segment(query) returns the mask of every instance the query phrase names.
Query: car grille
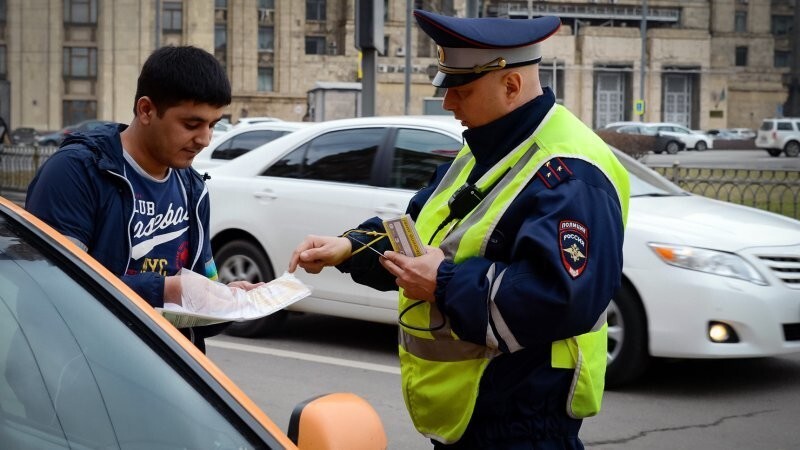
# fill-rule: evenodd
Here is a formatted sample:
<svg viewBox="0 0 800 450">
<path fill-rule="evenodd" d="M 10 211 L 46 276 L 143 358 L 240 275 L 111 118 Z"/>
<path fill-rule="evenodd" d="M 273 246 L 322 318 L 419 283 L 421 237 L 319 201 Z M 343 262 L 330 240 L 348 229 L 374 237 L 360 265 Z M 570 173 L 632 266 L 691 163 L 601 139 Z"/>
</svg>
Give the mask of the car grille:
<svg viewBox="0 0 800 450">
<path fill-rule="evenodd" d="M 758 255 L 759 259 L 769 268 L 776 277 L 780 279 L 789 287 L 795 289 L 800 289 L 800 256 L 778 255 Z"/>
<path fill-rule="evenodd" d="M 783 324 L 784 337 L 786 341 L 796 341 L 800 340 L 800 323 L 792 323 L 790 324 Z"/>
</svg>

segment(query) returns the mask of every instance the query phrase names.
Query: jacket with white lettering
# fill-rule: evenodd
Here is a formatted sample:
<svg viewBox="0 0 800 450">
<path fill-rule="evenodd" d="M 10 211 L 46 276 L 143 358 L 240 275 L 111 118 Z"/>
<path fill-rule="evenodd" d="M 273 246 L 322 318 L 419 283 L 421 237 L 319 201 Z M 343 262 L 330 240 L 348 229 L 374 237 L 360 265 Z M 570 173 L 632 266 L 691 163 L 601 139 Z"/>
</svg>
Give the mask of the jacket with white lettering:
<svg viewBox="0 0 800 450">
<path fill-rule="evenodd" d="M 91 255 L 154 307 L 163 307 L 164 276 L 154 272 L 126 275 L 131 253 L 130 228 L 134 208 L 132 189 L 123 175 L 124 160 L 120 134 L 127 126 L 123 124 L 110 124 L 88 132 L 68 135 L 62 143 L 59 150 L 44 163 L 28 187 L 25 208 L 66 236 L 83 244 Z M 179 176 L 186 188 L 189 216 L 189 242 L 191 270 L 213 279 L 217 276 L 209 239 L 209 199 L 206 185 L 201 175 L 191 168 L 174 170 L 174 175 Z M 226 325 L 180 330 L 204 351 L 203 337 L 219 334 Z"/>
<path fill-rule="evenodd" d="M 487 346 L 487 333 L 492 333 L 503 353 L 492 360 L 482 376 L 478 398 L 471 421 L 460 443 L 482 448 L 497 439 L 522 437 L 547 446 L 580 448 L 577 435 L 581 420 L 569 418 L 565 408 L 573 371 L 551 367 L 551 342 L 589 332 L 621 283 L 623 228 L 621 208 L 615 188 L 599 169 L 589 162 L 573 158 L 561 158 L 550 161 L 565 166 L 560 177 L 535 177 L 512 202 L 499 219 L 482 257 L 473 257 L 459 264 L 446 260 L 439 266 L 435 294 L 437 307 L 447 316 L 452 328 L 461 339 Z M 555 101 L 552 91 L 546 89 L 545 94 L 495 122 L 466 131 L 464 135 L 477 160 L 468 180 L 472 183 L 538 128 Z M 381 267 L 374 252 L 360 252 L 337 268 L 352 275 L 355 281 L 382 290 L 397 290 L 394 277 Z M 582 224 L 587 231 L 588 259 L 576 278 L 562 255 L 565 249 L 561 244 L 558 226 L 565 221 Z M 438 168 L 430 185 L 414 195 L 406 211 L 415 218 L 447 170 L 446 166 Z M 487 304 L 494 288 L 498 290 L 492 297 L 505 323 L 502 330 L 493 320 Z M 380 219 L 374 217 L 357 228 L 383 231 Z M 486 278 L 492 264 L 496 275 L 504 272 L 502 281 Z M 391 249 L 386 239 L 377 242 L 375 248 L 380 251 Z M 512 352 L 507 341 L 511 337 L 515 348 L 523 348 Z"/>
</svg>

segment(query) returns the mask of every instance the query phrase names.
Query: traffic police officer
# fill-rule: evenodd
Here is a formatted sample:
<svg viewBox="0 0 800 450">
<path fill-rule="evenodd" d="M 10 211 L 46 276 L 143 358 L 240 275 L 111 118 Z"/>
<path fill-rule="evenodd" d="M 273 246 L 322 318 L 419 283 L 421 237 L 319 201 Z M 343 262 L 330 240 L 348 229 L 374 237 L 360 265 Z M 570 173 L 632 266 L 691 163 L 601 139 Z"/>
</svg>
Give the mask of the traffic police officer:
<svg viewBox="0 0 800 450">
<path fill-rule="evenodd" d="M 309 236 L 296 249 L 288 268 L 293 272 L 298 265 L 313 274 L 332 264 L 360 283 L 382 290 L 399 289 L 400 355 L 403 397 L 415 427 L 439 448 L 470 449 L 583 449 L 578 433 L 583 419 L 599 412 L 603 392 L 606 357 L 606 309 L 621 280 L 623 231 L 627 213 L 629 190 L 627 173 L 600 137 L 556 101 L 552 90 L 541 86 L 537 75 L 542 41 L 557 32 L 561 23 L 555 16 L 532 19 L 454 18 L 417 10 L 413 13 L 420 27 L 438 44 L 438 71 L 432 84 L 447 89 L 442 105 L 467 127 L 464 146 L 453 162 L 438 169 L 430 185 L 414 195 L 407 209 L 428 252 L 415 258 L 392 251 L 387 239 L 374 242 L 374 234 L 383 231 L 381 218 L 372 218 L 340 237 Z M 370 244 L 384 256 L 357 250 Z"/>
</svg>

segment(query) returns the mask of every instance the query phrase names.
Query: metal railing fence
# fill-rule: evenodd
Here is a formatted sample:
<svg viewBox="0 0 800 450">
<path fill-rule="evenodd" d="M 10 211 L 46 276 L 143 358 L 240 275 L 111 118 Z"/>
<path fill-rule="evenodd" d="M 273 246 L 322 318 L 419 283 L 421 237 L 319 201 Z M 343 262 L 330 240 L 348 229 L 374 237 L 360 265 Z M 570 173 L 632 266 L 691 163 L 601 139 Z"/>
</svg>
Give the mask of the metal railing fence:
<svg viewBox="0 0 800 450">
<path fill-rule="evenodd" d="M 30 146 L 19 145 L 15 146 L 0 146 L 0 194 L 7 192 L 25 192 L 29 184 L 39 167 L 53 154 L 58 150 L 58 147 L 52 146 Z"/>
<path fill-rule="evenodd" d="M 769 211 L 788 216 L 800 220 L 800 170 L 775 170 L 720 168 L 702 168 L 686 167 L 676 164 L 669 167 L 650 167 L 686 191 L 703 196 Z"/>
<path fill-rule="evenodd" d="M 729 169 L 721 168 L 714 169 L 686 167 L 677 164 L 669 167 L 651 167 L 688 192 L 733 203 L 745 205 L 782 214 L 800 220 L 800 171 L 788 170 Z M 37 169 L 53 154 L 57 151 L 58 147 L 16 146 L 0 146 L 0 195 L 12 194 L 18 197 L 25 192 Z"/>
</svg>

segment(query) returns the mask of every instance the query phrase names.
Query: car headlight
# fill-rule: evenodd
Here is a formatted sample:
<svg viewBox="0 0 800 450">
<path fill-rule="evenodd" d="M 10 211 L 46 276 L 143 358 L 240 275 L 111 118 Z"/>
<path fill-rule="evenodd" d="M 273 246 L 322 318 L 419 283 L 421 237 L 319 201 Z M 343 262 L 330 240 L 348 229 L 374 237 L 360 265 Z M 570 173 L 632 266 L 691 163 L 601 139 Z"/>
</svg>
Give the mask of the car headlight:
<svg viewBox="0 0 800 450">
<path fill-rule="evenodd" d="M 741 257 L 736 254 L 694 247 L 651 243 L 649 245 L 660 258 L 666 263 L 678 267 L 723 276 L 740 279 L 760 285 L 767 285 L 766 281 L 754 267 Z"/>
</svg>

